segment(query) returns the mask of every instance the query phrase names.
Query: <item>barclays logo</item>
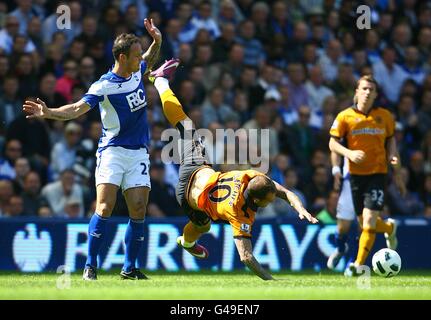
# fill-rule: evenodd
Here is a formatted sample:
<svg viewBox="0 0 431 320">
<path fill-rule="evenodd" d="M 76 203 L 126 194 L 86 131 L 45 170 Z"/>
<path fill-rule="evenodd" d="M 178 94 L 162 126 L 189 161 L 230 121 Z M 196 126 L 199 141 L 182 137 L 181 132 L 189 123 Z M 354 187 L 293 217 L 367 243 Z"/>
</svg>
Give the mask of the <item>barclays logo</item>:
<svg viewBox="0 0 431 320">
<path fill-rule="evenodd" d="M 44 270 L 50 259 L 52 250 L 52 243 L 50 234 L 46 231 L 42 231 L 38 234 L 36 226 L 34 223 L 30 223 L 25 226 L 25 231 L 17 231 L 13 240 L 13 257 L 16 264 L 21 271 L 28 272 L 39 272 Z"/>
</svg>

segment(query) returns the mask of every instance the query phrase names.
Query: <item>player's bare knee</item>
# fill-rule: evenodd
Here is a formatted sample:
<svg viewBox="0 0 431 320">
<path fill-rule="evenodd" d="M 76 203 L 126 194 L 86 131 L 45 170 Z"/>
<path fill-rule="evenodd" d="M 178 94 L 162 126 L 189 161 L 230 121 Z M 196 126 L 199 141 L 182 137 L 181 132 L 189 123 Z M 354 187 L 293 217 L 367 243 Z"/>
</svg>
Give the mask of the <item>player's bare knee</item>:
<svg viewBox="0 0 431 320">
<path fill-rule="evenodd" d="M 114 206 L 115 205 L 110 203 L 104 202 L 97 204 L 96 209 L 97 214 L 98 214 L 103 217 L 110 217 L 112 213 Z"/>
<path fill-rule="evenodd" d="M 144 219 L 146 214 L 147 208 L 145 201 L 139 201 L 134 204 L 133 208 L 129 209 L 129 216 L 133 219 Z"/>
</svg>

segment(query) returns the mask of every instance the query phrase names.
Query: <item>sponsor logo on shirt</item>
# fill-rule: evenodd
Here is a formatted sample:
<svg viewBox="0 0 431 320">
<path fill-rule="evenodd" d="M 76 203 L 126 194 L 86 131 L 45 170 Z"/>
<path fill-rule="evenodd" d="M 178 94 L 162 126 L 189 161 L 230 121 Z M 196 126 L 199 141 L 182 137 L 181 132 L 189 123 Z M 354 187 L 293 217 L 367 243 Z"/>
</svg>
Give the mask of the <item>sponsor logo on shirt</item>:
<svg viewBox="0 0 431 320">
<path fill-rule="evenodd" d="M 131 112 L 134 112 L 146 106 L 146 98 L 142 89 L 139 89 L 135 92 L 133 92 L 126 96 L 126 99 L 131 110 Z"/>
</svg>

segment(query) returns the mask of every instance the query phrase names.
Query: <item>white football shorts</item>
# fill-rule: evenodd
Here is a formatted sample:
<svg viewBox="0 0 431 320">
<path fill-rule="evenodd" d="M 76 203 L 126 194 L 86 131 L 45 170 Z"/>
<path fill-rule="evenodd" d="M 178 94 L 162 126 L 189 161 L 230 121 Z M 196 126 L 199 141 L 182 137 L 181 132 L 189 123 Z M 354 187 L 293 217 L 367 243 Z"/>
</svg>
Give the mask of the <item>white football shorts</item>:
<svg viewBox="0 0 431 320">
<path fill-rule="evenodd" d="M 118 146 L 111 146 L 97 153 L 97 164 L 95 172 L 95 176 L 96 186 L 103 183 L 108 183 L 116 185 L 122 188 L 123 192 L 129 188 L 140 187 L 146 187 L 151 188 L 150 175 L 150 164 L 149 155 L 146 148 L 142 148 L 137 150 L 126 149 Z"/>
<path fill-rule="evenodd" d="M 338 219 L 349 220 L 351 221 L 356 219 L 355 209 L 354 208 L 351 189 L 350 180 L 348 179 L 344 179 L 343 182 L 342 187 L 337 206 L 337 213 L 336 218 Z"/>
</svg>

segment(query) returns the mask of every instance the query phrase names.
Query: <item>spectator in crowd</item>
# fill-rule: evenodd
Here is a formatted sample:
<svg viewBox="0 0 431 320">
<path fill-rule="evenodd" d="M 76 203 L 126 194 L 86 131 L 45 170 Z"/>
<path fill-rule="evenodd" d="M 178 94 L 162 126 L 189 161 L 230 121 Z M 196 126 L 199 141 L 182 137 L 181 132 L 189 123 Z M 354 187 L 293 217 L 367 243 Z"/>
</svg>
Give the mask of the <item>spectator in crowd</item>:
<svg viewBox="0 0 431 320">
<path fill-rule="evenodd" d="M 2 92 L 3 88 L 2 88 L 5 77 L 9 74 L 10 68 L 11 67 L 10 64 L 8 57 L 2 53 L 0 55 L 0 92 Z M 1 53 L 1 49 L 0 51 Z"/>
<path fill-rule="evenodd" d="M 239 28 L 239 37 L 235 40 L 244 47 L 244 59 L 243 64 L 250 65 L 259 66 L 263 64 L 265 59 L 264 51 L 262 44 L 259 40 L 255 38 L 255 26 L 252 20 L 245 20 L 240 23 Z"/>
<path fill-rule="evenodd" d="M 149 216 L 158 217 L 179 216 L 183 215 L 182 211 L 177 202 L 175 196 L 175 189 L 170 185 L 165 183 L 165 167 L 162 161 L 156 161 L 152 163 L 150 170 L 150 174 L 152 183 L 152 191 L 149 198 L 148 211 Z"/>
<path fill-rule="evenodd" d="M 256 30 L 256 38 L 267 48 L 271 40 L 272 36 L 268 23 L 268 19 L 270 11 L 269 5 L 263 1 L 257 1 L 252 4 L 251 12 L 250 17 L 253 22 L 254 22 Z"/>
<path fill-rule="evenodd" d="M 224 128 L 219 122 L 214 121 L 209 124 L 207 128 L 211 133 L 212 137 L 209 139 L 205 139 L 205 154 L 208 158 L 210 163 L 216 168 L 225 161 L 226 155 L 224 154 L 225 142 L 225 136 L 220 134 Z"/>
<path fill-rule="evenodd" d="M 120 23 L 121 15 L 119 8 L 113 5 L 109 5 L 104 8 L 102 14 L 101 21 L 98 25 L 98 29 L 97 32 L 105 42 L 112 42 L 115 37 L 115 32 L 116 26 Z"/>
<path fill-rule="evenodd" d="M 407 57 L 407 53 L 408 47 L 412 41 L 412 33 L 409 24 L 405 23 L 398 23 L 393 30 L 392 37 L 393 45 L 397 55 L 397 60 L 399 63 L 403 63 Z"/>
<path fill-rule="evenodd" d="M 283 46 L 283 55 L 285 58 L 287 63 L 299 63 L 301 62 L 305 46 L 307 43 L 309 35 L 309 29 L 307 24 L 303 21 L 299 21 L 294 24 L 293 34 L 292 38 L 285 42 L 285 46 Z"/>
<path fill-rule="evenodd" d="M 9 180 L 0 180 L 0 217 L 5 216 L 7 212 L 9 202 L 10 198 L 14 195 L 12 182 Z"/>
<path fill-rule="evenodd" d="M 419 109 L 417 116 L 418 122 L 418 128 L 423 136 L 424 135 L 425 135 L 427 131 L 431 128 L 431 90 L 425 90 L 422 94 L 422 96 Z"/>
<path fill-rule="evenodd" d="M 235 42 L 235 25 L 232 23 L 226 23 L 221 26 L 221 34 L 212 44 L 212 49 L 213 53 L 212 60 L 214 62 L 222 62 L 228 60 L 228 55 L 232 47 Z"/>
<path fill-rule="evenodd" d="M 79 199 L 80 205 L 80 211 L 78 217 L 84 217 L 84 192 L 82 186 L 81 186 L 75 182 L 75 173 L 70 169 L 66 169 L 61 173 L 59 181 L 53 182 L 48 184 L 43 188 L 41 193 L 43 197 L 47 200 L 52 211 L 54 217 L 67 217 L 67 214 L 65 210 L 69 200 L 72 199 Z"/>
<path fill-rule="evenodd" d="M 96 163 L 94 155 L 97 151 L 98 146 L 98 142 L 102 134 L 102 126 L 101 122 L 95 121 L 90 123 L 87 135 L 89 137 L 80 141 L 76 147 L 75 161 L 73 165 L 73 169 L 78 176 L 82 179 L 87 182 L 88 185 L 93 185 L 94 179 L 93 173 L 96 167 Z M 68 129 L 73 132 L 71 139 L 77 138 L 79 132 L 81 135 L 81 129 L 79 125 Z"/>
<path fill-rule="evenodd" d="M 323 84 L 323 74 L 320 66 L 316 65 L 309 70 L 309 80 L 305 84 L 305 88 L 307 92 L 310 107 L 313 112 L 321 111 L 322 107 L 323 101 L 329 96 L 333 95 L 333 91 Z"/>
<path fill-rule="evenodd" d="M 82 132 L 82 127 L 78 123 L 74 122 L 70 122 L 65 126 L 64 136 L 64 140 L 56 143 L 52 149 L 51 158 L 51 168 L 53 172 L 53 178 L 57 179 L 60 173 L 66 169 L 71 169 L 76 161 L 76 156 L 79 142 L 81 138 Z"/>
<path fill-rule="evenodd" d="M 409 142 L 411 148 L 418 149 L 420 144 L 419 142 L 420 138 L 420 132 L 418 126 L 418 117 L 416 111 L 414 98 L 407 94 L 401 95 L 396 107 L 396 119 L 403 125 L 404 131 L 404 140 Z"/>
<path fill-rule="evenodd" d="M 289 158 L 287 155 L 283 154 L 278 154 L 275 158 L 274 164 L 271 170 L 270 174 L 270 178 L 280 184 L 283 185 L 284 181 L 284 174 L 287 169 L 288 169 L 289 165 Z"/>
<path fill-rule="evenodd" d="M 292 167 L 288 167 L 284 172 L 284 181 L 283 185 L 295 194 L 301 201 L 306 208 L 307 206 L 307 200 L 303 192 L 298 189 L 298 176 L 296 170 Z M 283 216 L 292 217 L 296 215 L 296 212 L 294 208 L 284 201 L 280 199 L 276 199 L 273 203 L 273 208 L 277 216 Z"/>
<path fill-rule="evenodd" d="M 13 139 L 6 142 L 4 150 L 4 156 L 0 158 L 0 179 L 6 179 L 13 180 L 16 175 L 15 168 L 15 164 L 16 160 L 22 156 L 22 146 L 19 140 Z"/>
<path fill-rule="evenodd" d="M 68 103 L 72 103 L 72 88 L 78 81 L 78 66 L 76 62 L 72 60 L 66 60 L 63 65 L 64 72 L 63 76 L 58 79 L 56 84 L 55 91 L 61 94 Z"/>
<path fill-rule="evenodd" d="M 0 30 L 0 50 L 4 52 L 9 55 L 12 51 L 14 43 L 14 38 L 19 35 L 20 29 L 20 23 L 19 19 L 15 16 L 10 14 L 6 18 L 5 24 L 5 28 Z M 24 52 L 29 53 L 35 52 L 36 48 L 32 41 L 28 41 L 25 46 Z M 26 33 L 21 33 L 24 34 Z"/>
<path fill-rule="evenodd" d="M 74 38 L 80 34 L 82 29 L 82 7 L 80 1 L 75 0 L 68 2 L 64 1 L 60 1 L 59 5 L 67 5 L 70 9 L 70 28 L 61 29 L 61 32 L 65 33 L 67 38 L 67 43 L 70 44 Z M 45 19 L 42 25 L 42 32 L 44 43 L 51 43 L 53 34 L 58 30 L 57 25 L 57 18 L 63 13 L 55 11 L 49 16 Z"/>
<path fill-rule="evenodd" d="M 327 197 L 325 206 L 316 216 L 317 219 L 322 223 L 326 225 L 327 224 L 334 224 L 335 226 L 336 222 L 337 224 L 336 217 L 337 212 L 336 211 L 339 195 L 337 191 L 330 191 L 328 197 Z"/>
<path fill-rule="evenodd" d="M 289 95 L 289 88 L 286 86 L 281 85 L 277 88 L 280 94 L 280 100 L 278 106 L 278 113 L 282 120 L 285 125 L 289 126 L 297 122 L 299 118 L 297 110 L 293 108 L 290 104 Z"/>
<path fill-rule="evenodd" d="M 236 26 L 242 19 L 243 21 L 243 16 L 233 0 L 221 0 L 218 7 L 217 18 L 217 22 L 219 26 L 221 26 L 226 23 L 232 23 Z"/>
<path fill-rule="evenodd" d="M 328 41 L 325 51 L 321 55 L 318 62 L 322 69 L 325 81 L 329 83 L 333 82 L 336 79 L 338 71 L 338 65 L 342 62 L 343 48 L 339 40 L 336 39 L 332 39 Z"/>
<path fill-rule="evenodd" d="M 257 130 L 257 140 L 255 145 L 254 142 L 250 143 L 254 145 L 259 149 L 264 146 L 268 145 L 269 156 L 271 161 L 275 158 L 279 151 L 278 133 L 272 126 L 272 118 L 271 111 L 265 106 L 259 106 L 256 110 L 254 117 L 243 125 L 243 129 L 252 129 Z M 268 131 L 268 142 L 261 141 L 263 130 Z"/>
<path fill-rule="evenodd" d="M 305 79 L 305 71 L 303 65 L 299 63 L 290 63 L 287 69 L 287 74 L 288 78 L 286 84 L 289 90 L 289 103 L 292 108 L 298 110 L 300 106 L 304 105 L 308 105 L 309 101 L 308 93 L 306 87 L 304 83 Z"/>
<path fill-rule="evenodd" d="M 2 91 L 0 94 L 0 105 L 2 106 L 0 109 L 0 128 L 4 126 L 8 126 L 21 112 L 22 104 L 22 100 L 18 97 L 19 91 L 19 81 L 17 77 L 11 75 L 4 78 Z"/>
<path fill-rule="evenodd" d="M 286 2 L 280 0 L 276 0 L 278 1 L 273 2 L 272 7 L 270 19 L 270 27 L 272 35 L 278 35 L 282 36 L 287 39 L 292 37 L 293 31 L 293 27 L 292 23 L 289 18 L 289 14 Z"/>
<path fill-rule="evenodd" d="M 318 165 L 314 170 L 312 174 L 312 183 L 304 187 L 304 192 L 309 204 L 309 208 L 310 212 L 317 213 L 325 206 L 328 195 L 330 190 L 329 183 L 329 178 L 328 171 L 326 167 L 322 165 Z"/>
<path fill-rule="evenodd" d="M 81 60 L 79 64 L 79 82 L 84 85 L 86 91 L 87 90 L 88 90 L 91 84 L 96 81 L 95 70 L 95 63 L 93 58 L 88 56 L 84 56 Z"/>
<path fill-rule="evenodd" d="M 427 173 L 425 177 L 424 182 L 423 191 L 421 195 L 421 200 L 424 205 L 424 212 L 425 216 L 430 217 L 431 217 L 431 173 Z"/>
<path fill-rule="evenodd" d="M 23 201 L 22 197 L 18 195 L 12 195 L 9 200 L 7 204 L 5 209 L 4 216 L 12 218 L 19 217 L 23 216 L 24 212 Z"/>
<path fill-rule="evenodd" d="M 197 30 L 201 29 L 205 29 L 209 31 L 212 39 L 217 39 L 220 35 L 220 30 L 218 25 L 214 18 L 212 18 L 212 14 L 211 3 L 208 1 L 201 1 L 198 5 L 196 14 L 192 17 L 191 22 L 192 26 Z"/>
<path fill-rule="evenodd" d="M 404 62 L 402 66 L 409 79 L 413 79 L 416 83 L 420 85 L 423 81 L 425 76 L 425 71 L 421 68 L 421 64 L 418 47 L 409 45 L 405 50 L 405 56 L 403 60 Z"/>
<path fill-rule="evenodd" d="M 128 7 L 132 5 L 136 7 L 137 9 L 137 13 L 138 17 L 137 18 L 139 22 L 139 26 L 143 27 L 143 20 L 148 16 L 149 10 L 148 4 L 152 3 L 155 1 L 135 0 L 125 0 L 120 2 L 119 7 L 122 13 L 125 13 Z"/>
<path fill-rule="evenodd" d="M 263 103 L 265 94 L 268 90 L 276 88 L 275 67 L 271 65 L 267 64 L 260 68 L 260 74 L 256 81 L 256 84 L 251 88 L 252 83 L 249 83 L 249 87 L 251 87 L 249 93 L 250 97 L 249 102 L 250 102 L 251 112 L 253 112 L 255 108 Z M 246 76 L 251 77 L 251 74 Z M 249 69 L 252 73 L 252 69 Z"/>
<path fill-rule="evenodd" d="M 83 39 L 81 38 L 74 38 L 74 39 L 70 45 L 69 49 L 67 50 L 67 54 L 64 55 L 63 59 L 64 61 L 68 60 L 72 60 L 77 63 L 81 62 L 79 61 L 84 57 L 87 48 L 85 43 Z"/>
<path fill-rule="evenodd" d="M 391 183 L 388 188 L 388 204 L 391 215 L 404 216 L 421 216 L 424 212 L 424 204 L 420 200 L 420 193 L 414 193 L 408 190 L 405 195 L 401 195 L 398 190 L 395 184 Z M 400 173 L 405 184 L 407 185 L 409 181 L 409 172 L 407 168 L 401 168 Z M 423 184 L 418 187 L 422 189 Z"/>
<path fill-rule="evenodd" d="M 82 218 L 83 216 L 83 210 L 84 210 L 82 201 L 80 198 L 72 196 L 67 199 L 64 206 L 64 217 L 67 218 Z"/>
<path fill-rule="evenodd" d="M 318 64 L 318 53 L 316 44 L 312 42 L 308 42 L 304 44 L 304 49 L 302 53 L 301 60 L 301 61 L 307 70 L 308 71 L 312 67 Z"/>
<path fill-rule="evenodd" d="M 244 55 L 244 47 L 238 43 L 234 43 L 231 47 L 229 52 L 227 61 L 222 62 L 218 64 L 213 65 L 210 76 L 212 75 L 212 79 L 218 79 L 220 75 L 224 72 L 228 72 L 233 75 L 235 79 L 239 78 L 245 66 L 243 63 Z"/>
<path fill-rule="evenodd" d="M 420 61 L 425 61 L 431 52 L 431 27 L 422 27 L 419 32 L 418 36 L 417 37 L 417 43 L 418 41 L 417 47 L 419 51 L 420 55 Z"/>
<path fill-rule="evenodd" d="M 181 2 L 178 7 L 177 16 L 180 21 L 181 26 L 181 30 L 179 36 L 179 40 L 184 43 L 191 43 L 194 39 L 198 30 L 198 28 L 191 22 L 193 11 L 193 7 L 191 3 L 185 2 Z"/>
<path fill-rule="evenodd" d="M 23 187 L 21 194 L 20 194 L 23 200 L 23 207 L 24 215 L 33 216 L 38 216 L 40 208 L 49 207 L 48 203 L 44 197 L 40 194 L 41 190 L 41 183 L 40 178 L 38 173 L 34 171 L 29 171 L 25 177 Z"/>
<path fill-rule="evenodd" d="M 126 9 L 124 16 L 125 18 L 125 22 L 127 30 L 128 33 L 132 33 L 138 36 L 139 37 L 143 35 L 144 33 L 144 28 L 141 21 L 139 17 L 139 14 L 137 6 L 133 4 L 130 4 Z M 84 31 L 85 30 L 83 26 L 83 33 Z"/>
<path fill-rule="evenodd" d="M 179 57 L 179 49 L 181 42 L 179 39 L 179 35 L 181 30 L 181 23 L 179 19 L 173 18 L 168 21 L 166 26 L 164 36 L 164 40 L 161 49 L 161 57 L 166 60 L 172 57 Z"/>
<path fill-rule="evenodd" d="M 383 93 L 393 106 L 397 101 L 402 84 L 406 80 L 407 76 L 406 74 L 399 64 L 396 63 L 396 53 L 393 47 L 388 46 L 383 49 L 382 60 L 373 64 L 373 74 L 376 80 L 381 88 Z"/>
<path fill-rule="evenodd" d="M 310 159 L 313 151 L 316 146 L 316 135 L 314 130 L 310 125 L 311 109 L 305 105 L 300 107 L 298 111 L 299 121 L 283 129 L 280 133 L 279 140 L 281 144 L 280 150 L 284 153 L 290 154 L 295 167 L 300 168 L 299 172 L 300 178 L 306 180 L 310 178 Z"/>
<path fill-rule="evenodd" d="M 203 115 L 203 126 L 206 127 L 212 122 L 219 122 L 224 124 L 227 116 L 234 112 L 228 105 L 224 104 L 223 100 L 223 96 L 224 92 L 220 87 L 214 87 L 209 93 L 209 97 L 202 107 Z"/>
<path fill-rule="evenodd" d="M 356 78 L 355 80 L 353 65 L 348 63 L 341 63 L 338 67 L 337 77 L 332 83 L 331 87 L 333 91 L 337 97 L 342 96 L 349 96 L 349 97 L 353 96 L 355 91 L 356 85 Z"/>
<path fill-rule="evenodd" d="M 413 152 L 410 157 L 408 164 L 408 176 L 405 181 L 408 181 L 407 188 L 409 191 L 414 192 L 418 194 L 422 191 L 421 189 L 424 184 L 424 156 L 422 152 L 418 150 Z"/>
<path fill-rule="evenodd" d="M 30 172 L 31 169 L 29 161 L 27 158 L 22 157 L 17 159 L 16 160 L 14 166 L 15 172 L 16 174 L 14 180 L 13 178 L 14 192 L 15 194 L 19 194 L 22 192 L 26 175 Z"/>
<path fill-rule="evenodd" d="M 22 54 L 17 58 L 16 67 L 16 74 L 19 80 L 19 95 L 25 98 L 30 96 L 34 96 L 37 92 L 38 88 L 38 82 L 36 74 L 36 69 L 33 64 L 32 57 L 28 54 Z"/>
<path fill-rule="evenodd" d="M 201 65 L 196 65 L 191 68 L 190 72 L 189 79 L 193 82 L 195 90 L 195 103 L 199 105 L 201 105 L 204 101 L 206 97 L 207 93 L 207 91 L 204 84 L 205 82 L 205 74 L 204 69 Z"/>
<path fill-rule="evenodd" d="M 59 107 L 63 105 L 67 104 L 67 100 L 60 93 L 55 91 L 57 79 L 53 73 L 47 73 L 41 77 L 39 87 L 39 91 L 38 96 L 49 105 L 51 105 L 54 107 Z"/>
</svg>

